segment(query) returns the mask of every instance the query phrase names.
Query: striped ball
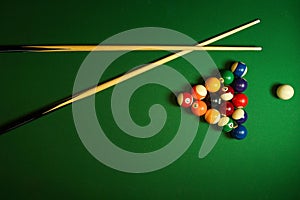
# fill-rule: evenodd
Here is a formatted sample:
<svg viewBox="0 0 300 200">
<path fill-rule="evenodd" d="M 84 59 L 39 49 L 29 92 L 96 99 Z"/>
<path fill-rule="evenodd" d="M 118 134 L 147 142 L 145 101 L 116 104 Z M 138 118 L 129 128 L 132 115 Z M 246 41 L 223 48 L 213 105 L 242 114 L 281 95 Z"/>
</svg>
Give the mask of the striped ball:
<svg viewBox="0 0 300 200">
<path fill-rule="evenodd" d="M 233 112 L 232 117 L 237 123 L 237 124 L 241 124 L 247 121 L 248 117 L 248 116 L 245 110 L 241 109 L 237 109 Z"/>
<path fill-rule="evenodd" d="M 240 77 L 242 77 L 246 75 L 248 69 L 247 68 L 246 64 L 242 62 L 236 62 L 231 66 L 231 70 L 235 76 Z"/>
<path fill-rule="evenodd" d="M 219 111 L 215 109 L 211 109 L 207 110 L 207 111 L 205 115 L 205 120 L 210 124 L 217 124 L 219 121 L 221 116 Z"/>
</svg>

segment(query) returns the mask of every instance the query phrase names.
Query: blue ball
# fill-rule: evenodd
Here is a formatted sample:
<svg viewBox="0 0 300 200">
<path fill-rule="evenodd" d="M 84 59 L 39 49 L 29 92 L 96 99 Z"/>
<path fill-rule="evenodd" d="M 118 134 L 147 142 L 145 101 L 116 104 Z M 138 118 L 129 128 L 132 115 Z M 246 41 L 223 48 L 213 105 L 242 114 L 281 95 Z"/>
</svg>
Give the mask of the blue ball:
<svg viewBox="0 0 300 200">
<path fill-rule="evenodd" d="M 242 125 L 239 125 L 239 126 L 231 131 L 231 136 L 236 139 L 240 140 L 245 138 L 247 136 L 248 132 L 246 128 Z"/>
<path fill-rule="evenodd" d="M 245 91 L 246 90 L 248 86 L 248 82 L 243 78 L 236 78 L 233 83 L 233 85 L 232 85 L 234 90 L 237 92 L 241 93 Z"/>
<path fill-rule="evenodd" d="M 231 70 L 235 76 L 240 77 L 242 77 L 246 75 L 247 71 L 247 67 L 245 63 L 240 62 L 236 62 L 231 66 Z"/>
</svg>

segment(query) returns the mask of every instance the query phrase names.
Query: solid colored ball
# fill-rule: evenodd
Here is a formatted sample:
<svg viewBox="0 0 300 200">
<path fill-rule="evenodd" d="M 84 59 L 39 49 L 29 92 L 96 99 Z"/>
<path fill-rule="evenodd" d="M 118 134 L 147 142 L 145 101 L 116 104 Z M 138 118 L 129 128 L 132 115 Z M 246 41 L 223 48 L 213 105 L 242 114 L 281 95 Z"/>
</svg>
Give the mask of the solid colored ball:
<svg viewBox="0 0 300 200">
<path fill-rule="evenodd" d="M 230 71 L 228 70 L 225 70 L 221 71 L 221 76 L 223 80 L 223 84 L 225 85 L 229 85 L 233 82 L 234 78 L 234 74 Z"/>
<path fill-rule="evenodd" d="M 207 110 L 207 104 L 206 106 L 205 102 L 198 100 L 197 100 L 192 104 L 191 109 L 192 113 L 197 116 L 201 116 L 205 114 Z"/>
<path fill-rule="evenodd" d="M 202 85 L 196 85 L 192 87 L 192 92 L 191 90 L 192 96 L 196 99 L 201 100 L 205 98 L 207 94 L 207 92 L 206 88 Z"/>
<path fill-rule="evenodd" d="M 220 96 L 222 100 L 227 101 L 231 100 L 234 96 L 235 91 L 234 90 L 231 86 L 225 86 L 221 88 L 220 92 Z"/>
<path fill-rule="evenodd" d="M 239 126 L 231 131 L 231 136 L 236 139 L 240 139 L 239 140 L 243 139 L 247 136 L 248 132 L 246 128 L 242 125 L 239 125 Z"/>
<path fill-rule="evenodd" d="M 232 117 L 237 123 L 237 124 L 241 124 L 246 122 L 248 118 L 248 115 L 246 111 L 242 109 L 237 109 L 233 112 Z"/>
<path fill-rule="evenodd" d="M 208 78 L 205 82 L 205 86 L 207 90 L 208 91 L 213 93 L 216 92 L 220 89 L 221 85 L 221 83 L 219 79 L 215 77 L 212 77 Z"/>
<path fill-rule="evenodd" d="M 218 126 L 223 127 L 223 131 L 227 133 L 228 132 L 230 132 L 234 127 L 235 129 L 235 125 L 234 122 L 231 118 L 224 116 L 226 117 L 223 117 L 219 120 L 218 125 Z"/>
<path fill-rule="evenodd" d="M 233 105 L 237 108 L 243 108 L 247 106 L 248 102 L 248 98 L 245 94 L 241 93 L 239 93 L 235 95 L 232 100 Z"/>
<path fill-rule="evenodd" d="M 231 70 L 235 76 L 240 77 L 242 77 L 246 75 L 248 69 L 247 68 L 246 64 L 242 62 L 236 62 L 231 66 Z"/>
<path fill-rule="evenodd" d="M 276 92 L 278 97 L 283 100 L 288 100 L 292 98 L 294 94 L 294 90 L 292 86 L 288 85 L 282 85 L 278 87 Z"/>
<path fill-rule="evenodd" d="M 234 112 L 234 105 L 230 102 L 223 102 L 220 107 L 220 111 L 221 115 L 227 116 L 231 116 Z"/>
<path fill-rule="evenodd" d="M 182 92 L 184 93 L 180 93 L 177 97 L 177 101 L 178 103 L 181 107 L 185 107 L 186 108 L 191 106 L 193 102 L 193 98 L 191 94 L 186 92 Z"/>
<path fill-rule="evenodd" d="M 210 124 L 215 124 L 219 122 L 220 118 L 220 112 L 218 110 L 214 109 L 211 109 L 207 110 L 207 111 L 205 115 L 205 120 Z"/>
<path fill-rule="evenodd" d="M 246 90 L 248 86 L 248 82 L 243 78 L 236 78 L 233 83 L 233 88 L 236 92 L 240 92 L 240 93 L 245 91 Z"/>
</svg>

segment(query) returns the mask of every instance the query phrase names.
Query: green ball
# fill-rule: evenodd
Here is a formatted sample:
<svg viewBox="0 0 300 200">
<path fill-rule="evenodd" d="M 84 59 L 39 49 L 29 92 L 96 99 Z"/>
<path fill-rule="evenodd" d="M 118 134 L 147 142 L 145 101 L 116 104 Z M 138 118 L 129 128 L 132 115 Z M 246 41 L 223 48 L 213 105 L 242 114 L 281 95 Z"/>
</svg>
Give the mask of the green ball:
<svg viewBox="0 0 300 200">
<path fill-rule="evenodd" d="M 221 73 L 222 78 L 224 81 L 224 85 L 230 85 L 232 83 L 234 79 L 234 75 L 231 71 L 227 70 L 223 70 Z"/>
<path fill-rule="evenodd" d="M 234 129 L 235 128 L 235 124 L 233 120 L 230 118 L 226 116 L 223 117 L 219 120 L 218 125 L 218 126 L 223 128 L 221 129 L 226 133 L 227 133 Z"/>
<path fill-rule="evenodd" d="M 228 123 L 224 126 L 223 127 L 223 131 L 227 133 L 231 131 L 231 129 L 232 131 L 235 126 L 234 122 L 230 117 Z"/>
</svg>

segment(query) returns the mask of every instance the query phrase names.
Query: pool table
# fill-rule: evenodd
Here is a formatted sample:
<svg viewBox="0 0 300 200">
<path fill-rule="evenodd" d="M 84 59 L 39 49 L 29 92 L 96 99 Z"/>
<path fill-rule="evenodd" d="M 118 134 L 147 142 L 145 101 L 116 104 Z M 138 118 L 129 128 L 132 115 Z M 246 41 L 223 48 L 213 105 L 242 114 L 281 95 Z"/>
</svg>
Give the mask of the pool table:
<svg viewBox="0 0 300 200">
<path fill-rule="evenodd" d="M 204 67 L 207 74 L 200 74 L 190 61 L 181 57 L 133 79 L 131 83 L 142 83 L 133 91 L 129 90 L 125 82 L 105 90 L 93 96 L 53 112 L 4 134 L 0 135 L 0 186 L 2 199 L 232 199 L 300 199 L 300 116 L 299 69 L 300 21 L 300 2 L 295 0 L 277 1 L 264 0 L 243 2 L 235 0 L 221 1 L 157 1 L 153 0 L 129 1 L 30 1 L 3 1 L 0 8 L 0 45 L 81 44 L 98 44 L 126 31 L 152 27 L 176 32 L 185 39 L 187 45 L 194 45 L 193 41 L 203 41 L 227 30 L 257 18 L 261 20 L 259 24 L 216 42 L 210 45 L 241 46 L 263 46 L 263 51 L 210 51 L 199 53 L 209 60 Z M 92 82 L 87 81 L 76 86 L 80 70 L 98 55 L 94 52 L 59 52 L 51 53 L 15 52 L 11 53 L 0 53 L 0 82 L 1 88 L 0 125 L 53 103 L 89 86 Z M 233 61 L 244 61 L 249 69 L 245 77 L 249 85 L 245 93 L 249 99 L 247 107 L 248 119 L 245 125 L 249 133 L 244 140 L 236 140 L 223 133 L 217 138 L 216 143 L 205 156 L 200 156 L 199 152 L 210 128 L 203 118 L 194 117 L 189 110 L 180 108 L 176 102 L 176 93 L 188 90 L 188 86 L 201 83 L 204 77 L 221 69 L 228 69 Z M 166 51 L 151 51 L 147 52 L 133 51 L 120 55 L 104 69 L 100 60 L 98 67 L 102 74 L 96 80 L 101 83 L 128 72 L 138 66 L 153 62 L 170 54 Z M 281 84 L 291 84 L 296 92 L 292 99 L 286 101 L 276 98 L 276 87 Z M 96 118 L 106 137 L 87 137 Z M 165 38 L 154 34 L 152 39 L 149 35 L 140 34 L 135 36 L 157 44 L 163 44 Z M 158 166 L 152 167 L 151 156 L 151 152 L 157 153 L 159 160 Z M 133 166 L 128 164 L 135 155 L 141 155 L 140 163 Z M 191 126 L 178 133 L 182 120 Z M 176 41 L 176 35 L 171 34 L 166 44 Z M 128 117 L 114 118 L 115 114 L 126 112 Z M 168 81 L 169 88 L 156 83 L 164 80 Z M 157 152 L 169 145 L 170 149 L 161 154 Z M 152 123 L 159 123 L 151 131 L 147 129 Z M 78 107 L 84 109 L 84 113 L 75 113 Z M 115 144 L 114 149 L 108 149 L 107 144 Z M 103 162 L 93 151 L 102 154 Z M 129 44 L 134 40 L 117 40 Z M 160 116 L 154 113 L 159 110 L 164 110 Z M 84 128 L 78 126 L 79 117 Z M 114 93 L 115 89 L 119 89 L 120 94 Z M 128 159 L 125 152 L 131 152 Z M 85 104 L 90 106 L 85 111 Z M 121 167 L 114 167 L 117 162 Z M 192 51 L 191 56 L 198 54 Z M 180 40 L 179 45 L 185 44 Z"/>
</svg>

